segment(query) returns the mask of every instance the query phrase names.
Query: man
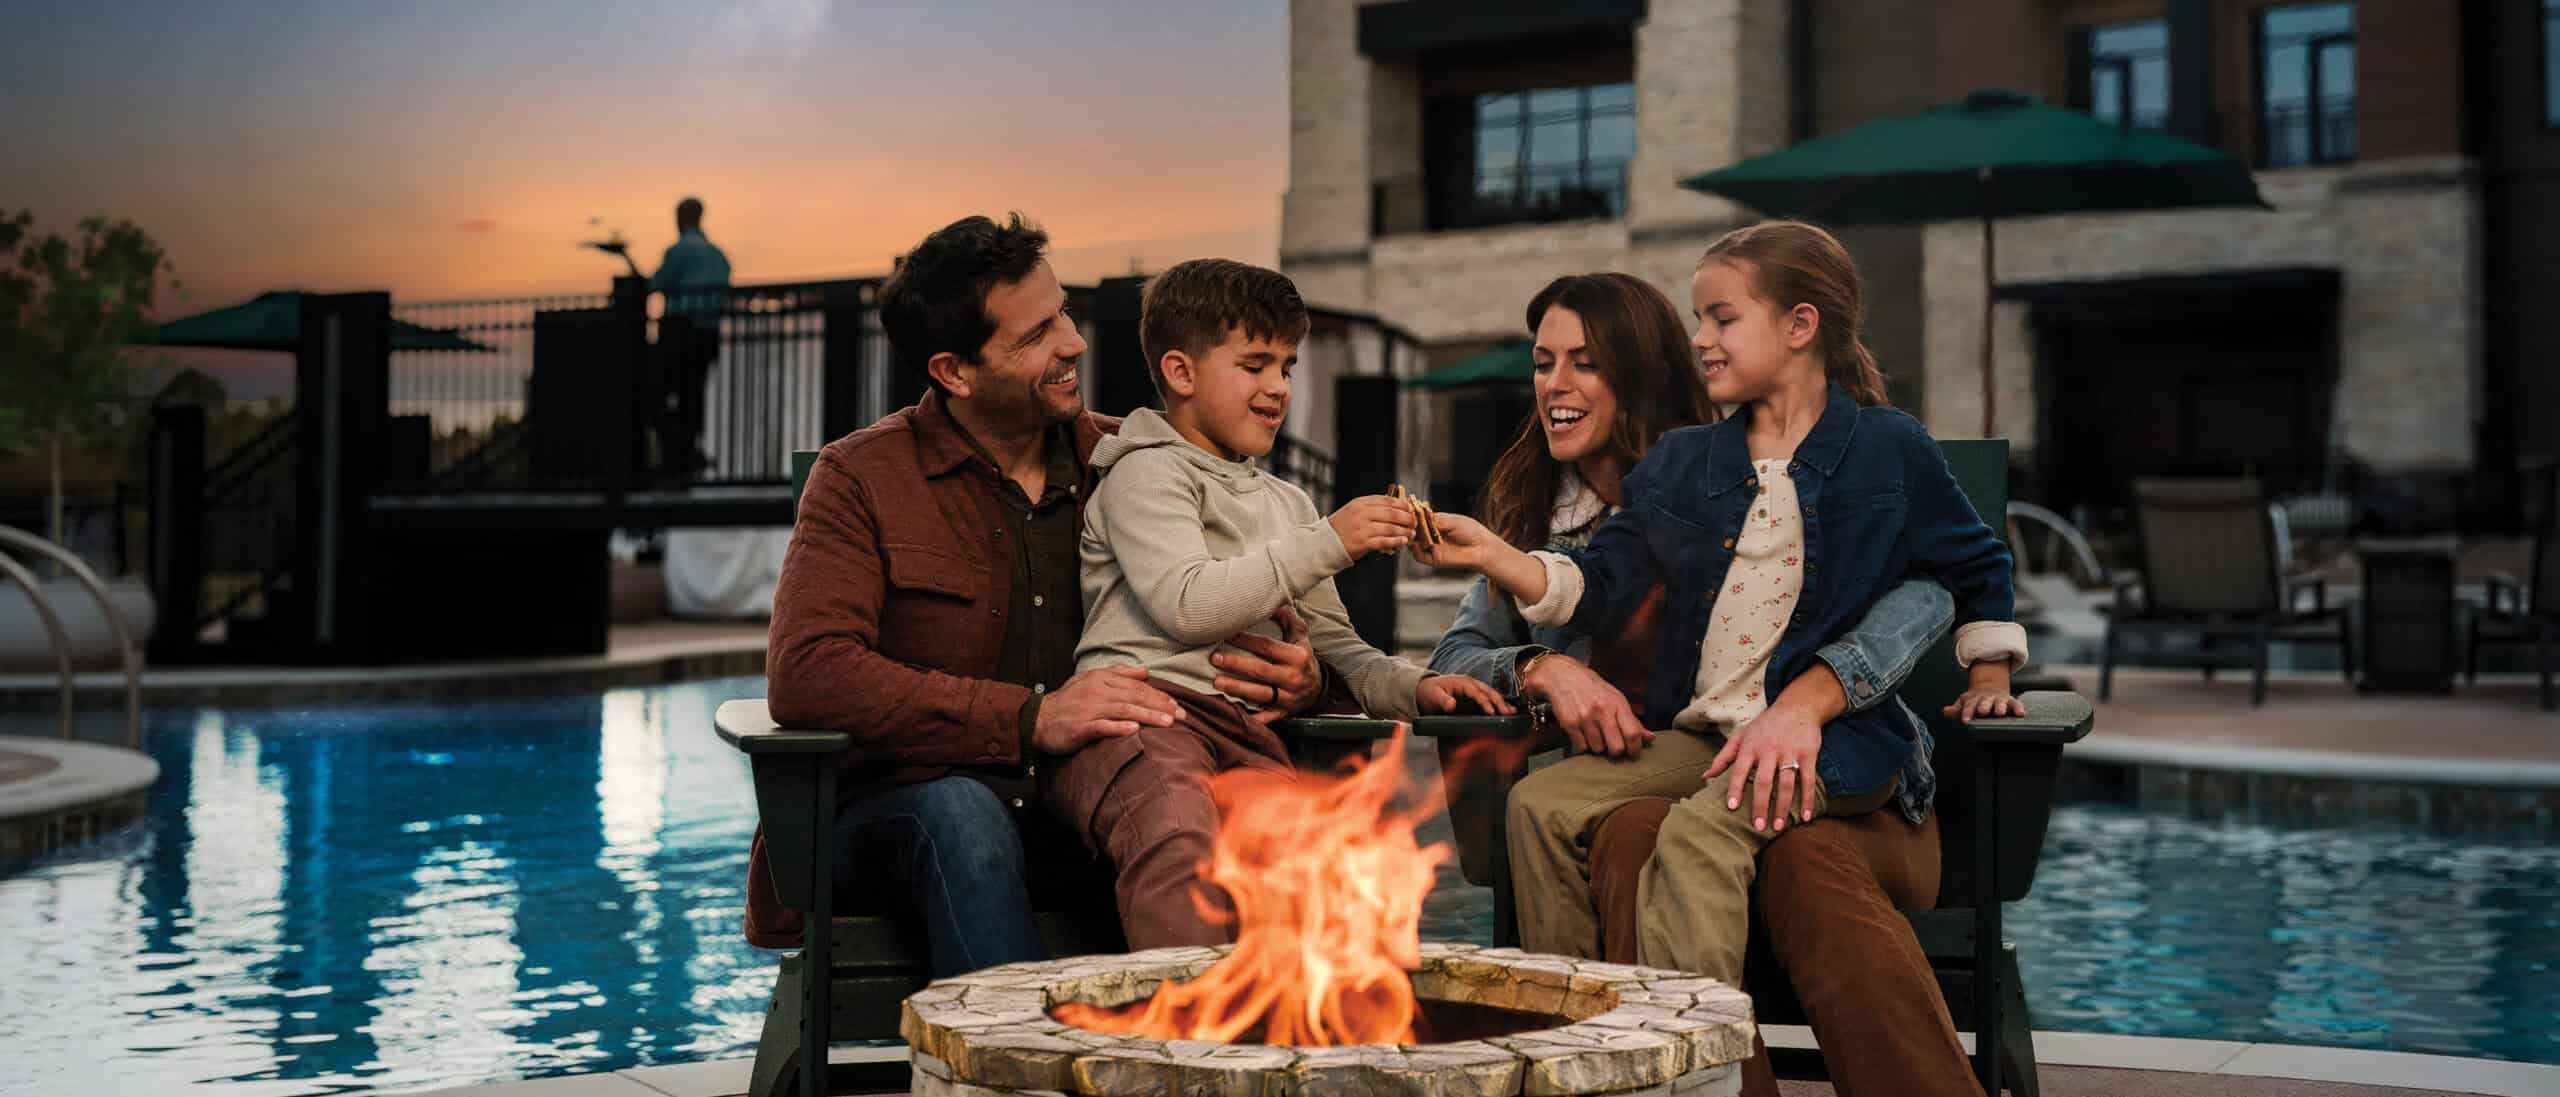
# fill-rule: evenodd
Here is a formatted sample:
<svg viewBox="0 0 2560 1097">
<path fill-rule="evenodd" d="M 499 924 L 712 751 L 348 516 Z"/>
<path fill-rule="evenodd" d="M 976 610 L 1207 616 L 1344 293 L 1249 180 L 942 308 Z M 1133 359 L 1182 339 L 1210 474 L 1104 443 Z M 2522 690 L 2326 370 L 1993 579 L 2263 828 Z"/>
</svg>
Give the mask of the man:
<svg viewBox="0 0 2560 1097">
<path fill-rule="evenodd" d="M 705 412 L 707 374 L 719 348 L 719 322 L 732 272 L 724 252 L 708 240 L 701 228 L 704 205 L 697 197 L 686 197 L 675 207 L 679 239 L 668 247 L 650 281 L 651 290 L 666 295 L 659 340 L 671 402 L 663 398 L 650 416 L 658 425 L 660 470 L 677 475 L 698 472 L 708 464 L 698 448 Z"/>
<path fill-rule="evenodd" d="M 1077 542 L 1093 447 L 1119 424 L 1084 410 L 1078 370 L 1086 345 L 1065 309 L 1065 294 L 1044 258 L 1047 237 L 1016 214 L 1005 224 L 974 216 L 936 231 L 910 253 L 880 295 L 881 319 L 898 359 L 930 382 L 924 400 L 824 448 L 810 476 L 776 593 L 768 659 L 770 713 L 782 725 L 842 729 L 854 739 L 842 762 L 847 797 L 836 818 L 837 879 L 920 923 L 936 976 L 1044 955 L 1029 915 L 1025 843 L 1074 842 L 1040 807 L 1040 769 L 1090 742 L 1171 724 L 1176 706 L 1134 667 L 1072 673 L 1082 623 Z M 1281 639 L 1239 634 L 1215 659 L 1219 689 L 1277 697 L 1272 717 L 1308 707 L 1324 682 L 1299 621 L 1287 614 Z M 798 944 L 798 917 L 782 907 L 756 861 L 749 872 L 748 939 L 767 948 Z"/>
</svg>

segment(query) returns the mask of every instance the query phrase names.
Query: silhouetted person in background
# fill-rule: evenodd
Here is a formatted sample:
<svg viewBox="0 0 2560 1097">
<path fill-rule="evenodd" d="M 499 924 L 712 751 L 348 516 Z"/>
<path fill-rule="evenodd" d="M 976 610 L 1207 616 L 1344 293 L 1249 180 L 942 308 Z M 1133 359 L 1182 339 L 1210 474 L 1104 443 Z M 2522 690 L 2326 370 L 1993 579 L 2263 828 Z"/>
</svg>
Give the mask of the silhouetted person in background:
<svg viewBox="0 0 2560 1097">
<path fill-rule="evenodd" d="M 677 240 L 668 247 L 650 281 L 651 290 L 665 294 L 665 307 L 660 320 L 659 341 L 672 401 L 662 398 L 654 409 L 659 432 L 661 470 L 674 476 L 701 473 L 710 464 L 699 448 L 704 420 L 707 373 L 719 350 L 719 322 L 732 272 L 725 254 L 702 233 L 703 203 L 696 197 L 686 197 L 676 206 Z"/>
</svg>

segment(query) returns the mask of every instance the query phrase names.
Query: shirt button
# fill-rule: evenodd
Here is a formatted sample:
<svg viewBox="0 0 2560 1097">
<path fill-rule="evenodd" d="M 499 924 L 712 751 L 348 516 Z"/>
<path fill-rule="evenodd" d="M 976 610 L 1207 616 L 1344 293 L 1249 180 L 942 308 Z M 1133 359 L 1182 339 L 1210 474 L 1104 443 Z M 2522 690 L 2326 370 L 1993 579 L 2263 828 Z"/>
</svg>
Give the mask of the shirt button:
<svg viewBox="0 0 2560 1097">
<path fill-rule="evenodd" d="M 1036 776 L 1037 772 L 1036 765 L 1026 765 L 1025 770 L 1025 776 Z"/>
<path fill-rule="evenodd" d="M 1001 753 L 1003 745 L 999 740 L 994 739 L 990 739 L 985 742 L 985 749 L 991 755 Z"/>
<path fill-rule="evenodd" d="M 1040 607 L 1045 606 L 1045 596 L 1036 594 L 1032 600 L 1034 607 Z"/>
<path fill-rule="evenodd" d="M 1033 690 L 1036 695 L 1045 694 L 1045 684 L 1035 683 Z"/>
<path fill-rule="evenodd" d="M 1759 483 L 1756 478 L 1751 478 L 1746 481 L 1746 486 L 1755 490 L 1759 488 Z"/>
<path fill-rule="evenodd" d="M 1025 807 L 1025 800 L 1019 797 L 1011 799 L 1010 803 L 1013 808 L 1019 809 Z"/>
<path fill-rule="evenodd" d="M 1736 543 L 1733 538 L 1725 538 L 1722 543 L 1722 547 L 1729 550 L 1734 548 Z"/>
<path fill-rule="evenodd" d="M 991 610 L 992 615 L 999 618 L 1003 617 L 1003 609 L 999 607 Z"/>
</svg>

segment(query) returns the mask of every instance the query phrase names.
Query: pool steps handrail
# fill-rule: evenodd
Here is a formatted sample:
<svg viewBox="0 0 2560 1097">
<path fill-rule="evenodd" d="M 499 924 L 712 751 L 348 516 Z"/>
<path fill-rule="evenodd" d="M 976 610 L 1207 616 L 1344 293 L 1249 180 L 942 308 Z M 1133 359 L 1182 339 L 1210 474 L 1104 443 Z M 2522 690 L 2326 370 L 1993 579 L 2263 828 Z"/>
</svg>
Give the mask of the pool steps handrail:
<svg viewBox="0 0 2560 1097">
<path fill-rule="evenodd" d="M 13 527 L 0 526 L 0 544 L 18 548 L 54 561 L 77 580 L 96 601 L 118 645 L 125 681 L 126 705 L 126 745 L 133 750 L 142 750 L 140 691 L 141 653 L 134 641 L 130 624 L 112 600 L 104 582 L 75 554 L 49 540 Z M 30 572 L 1 553 L 9 577 L 25 590 L 47 628 L 56 657 L 61 684 L 61 737 L 75 740 L 74 711 L 74 674 L 69 636 Z"/>
</svg>

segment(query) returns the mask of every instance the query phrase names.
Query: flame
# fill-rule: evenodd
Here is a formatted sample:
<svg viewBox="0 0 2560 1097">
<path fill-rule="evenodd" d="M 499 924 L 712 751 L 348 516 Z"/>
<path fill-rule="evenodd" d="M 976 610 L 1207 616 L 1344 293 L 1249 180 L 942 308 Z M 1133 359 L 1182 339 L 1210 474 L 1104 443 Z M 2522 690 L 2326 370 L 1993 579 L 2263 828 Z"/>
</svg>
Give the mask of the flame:
<svg viewBox="0 0 2560 1097">
<path fill-rule="evenodd" d="M 1340 776 L 1297 775 L 1241 768 L 1218 774 L 1207 783 L 1222 819 L 1203 876 L 1231 897 L 1238 939 L 1230 954 L 1190 982 L 1165 984 L 1147 1001 L 1116 1009 L 1069 1003 L 1053 1010 L 1058 1019 L 1090 1030 L 1155 1038 L 1304 1046 L 1413 1042 L 1417 1004 L 1408 972 L 1420 966 L 1419 917 L 1437 867 L 1449 855 L 1447 845 L 1418 846 L 1414 827 L 1439 809 L 1436 782 L 1411 805 L 1396 802 L 1408 785 L 1403 761 L 1406 737 L 1401 726 L 1382 760 L 1354 759 Z"/>
</svg>

